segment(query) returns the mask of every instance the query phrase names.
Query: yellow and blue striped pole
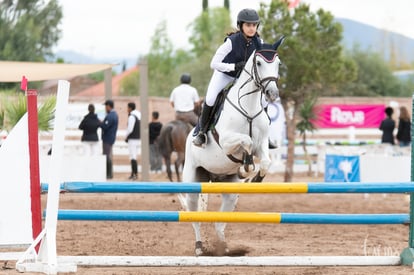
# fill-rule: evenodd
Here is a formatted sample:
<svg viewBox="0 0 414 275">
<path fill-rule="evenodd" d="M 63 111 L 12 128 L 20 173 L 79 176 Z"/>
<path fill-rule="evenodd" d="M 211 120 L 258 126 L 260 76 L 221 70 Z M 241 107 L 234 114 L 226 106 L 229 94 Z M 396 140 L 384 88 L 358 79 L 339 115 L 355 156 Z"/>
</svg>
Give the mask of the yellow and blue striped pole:
<svg viewBox="0 0 414 275">
<path fill-rule="evenodd" d="M 277 182 L 249 183 L 225 182 L 184 182 L 180 183 L 162 182 L 67 182 L 60 185 L 63 192 L 86 193 L 410 193 L 414 192 L 414 182 L 395 183 L 377 182 L 362 183 L 358 182 L 351 183 L 337 182 L 291 182 L 293 183 Z M 42 191 L 47 192 L 48 188 L 48 184 L 42 184 Z"/>
<path fill-rule="evenodd" d="M 117 210 L 59 210 L 58 215 L 58 220 L 77 220 L 100 221 L 130 221 L 163 222 L 215 222 L 238 223 L 281 223 L 304 224 L 409 224 L 409 214 L 336 214 L 314 213 L 283 213 L 261 212 L 208 212 L 174 211 L 139 211 Z"/>
</svg>

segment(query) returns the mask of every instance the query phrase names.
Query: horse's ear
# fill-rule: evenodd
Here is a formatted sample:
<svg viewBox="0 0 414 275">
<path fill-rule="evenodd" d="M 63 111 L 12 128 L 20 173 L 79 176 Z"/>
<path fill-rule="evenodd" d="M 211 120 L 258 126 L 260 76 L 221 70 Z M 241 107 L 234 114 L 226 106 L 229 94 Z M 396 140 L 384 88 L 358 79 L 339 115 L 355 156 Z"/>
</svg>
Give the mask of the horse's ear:
<svg viewBox="0 0 414 275">
<path fill-rule="evenodd" d="M 276 50 L 277 50 L 280 45 L 284 42 L 285 38 L 285 36 L 283 35 L 277 40 L 279 41 L 276 41 L 273 45 L 273 49 Z"/>
</svg>

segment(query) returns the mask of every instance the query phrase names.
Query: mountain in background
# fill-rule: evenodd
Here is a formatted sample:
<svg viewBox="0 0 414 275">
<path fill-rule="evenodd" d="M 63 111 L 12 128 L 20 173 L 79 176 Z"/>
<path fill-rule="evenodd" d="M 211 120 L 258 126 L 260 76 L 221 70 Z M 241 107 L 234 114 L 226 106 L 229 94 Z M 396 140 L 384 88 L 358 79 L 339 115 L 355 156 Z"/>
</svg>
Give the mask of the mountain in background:
<svg viewBox="0 0 414 275">
<path fill-rule="evenodd" d="M 335 20 L 343 25 L 343 44 L 346 49 L 352 49 L 355 45 L 359 45 L 362 50 L 371 50 L 380 54 L 385 60 L 395 62 L 395 64 L 414 64 L 414 39 L 408 37 L 397 33 L 384 30 L 352 20 L 343 18 L 336 18 Z M 92 64 L 93 63 L 109 63 L 120 64 L 113 69 L 118 73 L 122 71 L 123 63 L 125 63 L 126 70 L 136 65 L 138 56 L 136 57 L 114 58 L 94 58 L 71 51 L 58 51 L 55 56 L 58 57 L 63 58 L 65 62 L 74 63 Z"/>
<path fill-rule="evenodd" d="M 126 69 L 134 67 L 137 63 L 137 57 L 113 58 L 114 57 L 104 58 L 94 58 L 74 51 L 64 50 L 56 51 L 55 58 L 62 58 L 65 63 L 82 64 L 118 64 L 112 68 L 118 73 L 122 72 L 124 64 Z"/>
<path fill-rule="evenodd" d="M 343 43 L 346 49 L 352 49 L 354 45 L 359 45 L 362 49 L 367 50 L 371 49 L 371 50 L 380 54 L 385 60 L 389 61 L 393 58 L 392 62 L 398 62 L 395 64 L 412 64 L 414 61 L 414 39 L 408 37 L 395 32 L 391 32 L 352 20 L 343 18 L 335 18 L 336 21 L 342 24 L 343 28 Z"/>
</svg>

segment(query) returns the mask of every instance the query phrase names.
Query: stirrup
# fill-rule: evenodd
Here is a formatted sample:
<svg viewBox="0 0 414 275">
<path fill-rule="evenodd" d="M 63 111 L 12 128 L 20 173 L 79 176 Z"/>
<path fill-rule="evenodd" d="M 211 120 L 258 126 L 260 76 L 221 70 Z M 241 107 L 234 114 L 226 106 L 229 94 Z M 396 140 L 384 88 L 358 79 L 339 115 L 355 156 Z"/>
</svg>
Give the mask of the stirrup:
<svg viewBox="0 0 414 275">
<path fill-rule="evenodd" d="M 205 147 L 205 146 L 207 142 L 207 134 L 200 131 L 197 136 L 193 139 L 193 144 L 196 146 L 201 147 Z"/>
</svg>

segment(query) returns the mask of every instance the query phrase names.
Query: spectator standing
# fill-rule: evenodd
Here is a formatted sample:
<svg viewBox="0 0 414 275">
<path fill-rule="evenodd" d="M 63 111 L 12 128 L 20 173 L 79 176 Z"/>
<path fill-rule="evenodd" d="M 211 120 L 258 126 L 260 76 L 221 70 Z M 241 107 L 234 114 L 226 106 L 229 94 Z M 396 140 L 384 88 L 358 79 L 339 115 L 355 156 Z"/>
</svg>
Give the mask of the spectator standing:
<svg viewBox="0 0 414 275">
<path fill-rule="evenodd" d="M 152 113 L 152 120 L 149 124 L 149 133 L 150 165 L 150 170 L 156 172 L 161 171 L 162 167 L 162 159 L 157 141 L 157 139 L 161 131 L 162 125 L 162 123 L 158 121 L 159 117 L 159 112 L 155 111 L 153 112 Z"/>
<path fill-rule="evenodd" d="M 138 169 L 137 158 L 139 145 L 140 135 L 140 126 L 141 114 L 137 109 L 136 111 L 136 106 L 134 102 L 129 102 L 127 106 L 128 112 L 128 118 L 126 136 L 126 140 L 125 140 L 128 144 L 129 155 L 130 159 L 131 167 L 131 174 L 129 178 L 131 180 L 138 180 Z"/>
<path fill-rule="evenodd" d="M 118 126 L 118 115 L 114 108 L 114 102 L 111 100 L 106 100 L 104 104 L 105 106 L 106 115 L 103 121 L 100 125 L 102 129 L 103 154 L 106 155 L 106 175 L 107 179 L 113 179 L 113 162 L 112 164 L 113 156 L 113 150 L 112 148 L 114 143 L 115 143 Z"/>
<path fill-rule="evenodd" d="M 391 107 L 387 107 L 386 106 L 385 111 L 387 117 L 382 121 L 379 129 L 383 132 L 382 135 L 381 142 L 384 143 L 389 143 L 393 145 L 395 144 L 393 132 L 395 128 L 395 122 L 392 118 L 393 113 L 393 109 Z"/>
<path fill-rule="evenodd" d="M 99 155 L 99 140 L 97 130 L 100 126 L 100 122 L 95 112 L 95 106 L 92 104 L 88 104 L 88 114 L 84 116 L 84 117 L 79 126 L 79 129 L 83 131 L 81 139 L 84 149 L 84 155 L 88 156 L 89 155 Z"/>
<path fill-rule="evenodd" d="M 396 137 L 400 146 L 401 147 L 405 147 L 410 145 L 411 143 L 411 122 L 410 115 L 406 107 L 402 106 L 400 108 L 400 113 L 398 127 L 398 131 Z"/>
<path fill-rule="evenodd" d="M 170 101 L 171 105 L 175 110 L 176 113 L 175 118 L 191 124 L 192 126 L 196 125 L 198 121 L 198 117 L 194 112 L 196 105 L 199 104 L 200 99 L 197 91 L 194 87 L 190 85 L 191 81 L 191 74 L 185 73 L 181 75 L 180 80 L 181 84 L 172 90 L 170 97 Z"/>
</svg>

